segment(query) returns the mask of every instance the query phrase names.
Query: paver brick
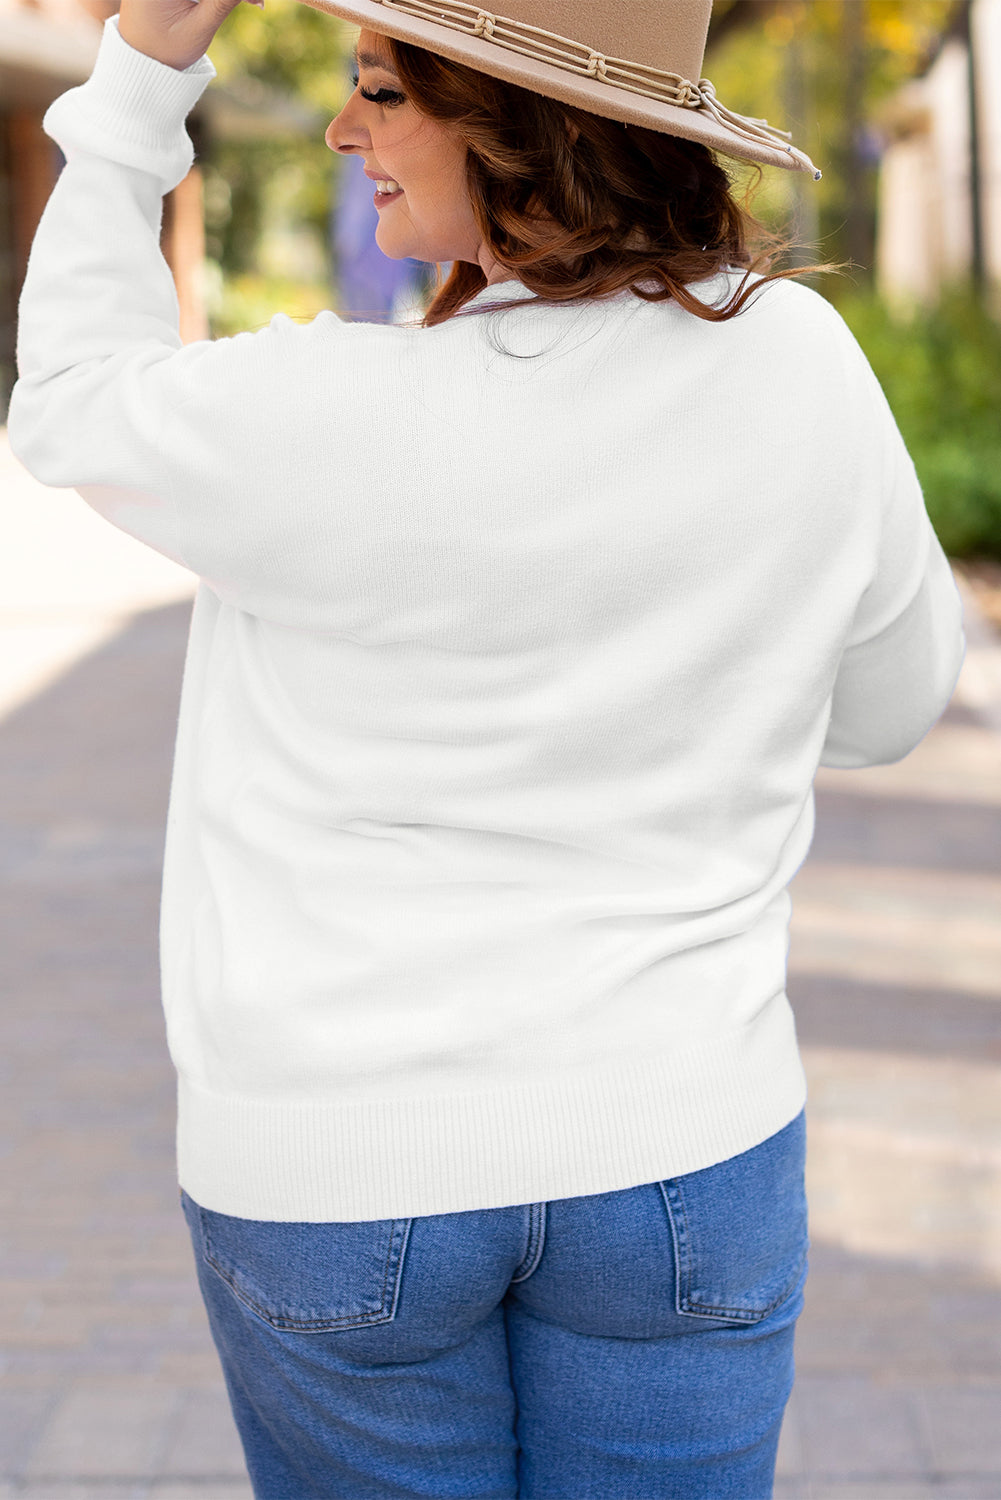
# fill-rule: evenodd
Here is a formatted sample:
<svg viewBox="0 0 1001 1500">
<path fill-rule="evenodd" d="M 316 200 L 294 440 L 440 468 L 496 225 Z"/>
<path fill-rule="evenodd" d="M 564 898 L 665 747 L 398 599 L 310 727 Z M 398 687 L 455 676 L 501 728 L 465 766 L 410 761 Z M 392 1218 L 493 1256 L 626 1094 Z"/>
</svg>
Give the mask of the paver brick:
<svg viewBox="0 0 1001 1500">
<path fill-rule="evenodd" d="M 925 1385 L 917 1394 L 935 1469 L 944 1474 L 967 1471 L 1001 1474 L 1001 1382 L 991 1384 L 960 1386 L 955 1384 Z"/>
<path fill-rule="evenodd" d="M 248 1480 L 239 1481 L 235 1480 L 225 1481 L 192 1479 L 188 1481 L 155 1482 L 149 1489 L 149 1500 L 253 1500 L 252 1491 Z"/>
<path fill-rule="evenodd" d="M 5 1381 L 0 1383 L 0 1452 L 3 1472 L 9 1474 L 18 1473 L 35 1444 L 37 1436 L 58 1400 L 58 1391 L 48 1382 L 42 1385 L 13 1385 Z"/>
<path fill-rule="evenodd" d="M 208 1473 L 245 1481 L 246 1473 L 242 1449 L 225 1391 L 214 1384 L 207 1388 L 191 1389 L 185 1392 L 172 1434 L 161 1465 L 162 1475 L 179 1477 L 195 1473 Z"/>
<path fill-rule="evenodd" d="M 0 1490 L 0 1500 L 42 1500 L 148 1500 L 151 1490 L 149 1480 L 128 1477 L 123 1480 L 103 1479 L 95 1483 L 47 1478 L 36 1481 L 28 1481 Z"/>
<path fill-rule="evenodd" d="M 794 1387 L 793 1395 L 787 1406 L 781 1431 L 776 1464 L 776 1477 L 783 1480 L 797 1476 L 801 1476 L 807 1471 L 803 1452 L 798 1413 L 798 1398 Z"/>
<path fill-rule="evenodd" d="M 151 1478 L 158 1472 L 180 1400 L 179 1393 L 147 1381 L 92 1379 L 73 1382 L 52 1412 L 25 1467 L 25 1478 L 37 1480 L 98 1480 Z"/>
<path fill-rule="evenodd" d="M 996 1476 L 968 1476 L 958 1480 L 872 1477 L 853 1480 L 836 1480 L 783 1481 L 777 1484 L 774 1493 L 774 1500 L 998 1500 L 999 1492 Z"/>
<path fill-rule="evenodd" d="M 919 1477 L 931 1473 L 930 1453 L 924 1443 L 920 1411 L 913 1390 L 885 1386 L 865 1377 L 850 1374 L 835 1376 L 801 1376 L 796 1385 L 795 1402 L 804 1471 L 811 1474 L 851 1478 L 883 1474 Z"/>
</svg>

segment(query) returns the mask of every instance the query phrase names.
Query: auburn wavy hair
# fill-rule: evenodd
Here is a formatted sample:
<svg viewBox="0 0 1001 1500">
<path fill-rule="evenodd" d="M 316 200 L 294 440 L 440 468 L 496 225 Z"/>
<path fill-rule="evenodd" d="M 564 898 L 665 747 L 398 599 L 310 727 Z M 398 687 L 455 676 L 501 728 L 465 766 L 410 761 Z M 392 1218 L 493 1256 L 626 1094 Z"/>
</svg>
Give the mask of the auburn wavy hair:
<svg viewBox="0 0 1001 1500">
<path fill-rule="evenodd" d="M 768 232 L 733 195 L 731 179 L 710 150 L 702 144 L 648 128 L 612 120 L 480 72 L 416 46 L 386 36 L 384 41 L 408 99 L 419 112 L 458 131 L 467 144 L 467 185 L 475 220 L 493 257 L 541 299 L 554 303 L 611 295 L 627 288 L 644 301 L 674 300 L 700 319 L 729 320 L 766 282 L 834 268 L 815 266 L 773 271 L 774 262 L 789 246 L 788 240 Z M 488 284 L 480 265 L 456 260 L 447 279 L 441 273 L 422 326 L 430 327 L 448 320 Z M 729 267 L 746 272 L 732 296 L 722 305 L 708 306 L 687 288 Z"/>
</svg>

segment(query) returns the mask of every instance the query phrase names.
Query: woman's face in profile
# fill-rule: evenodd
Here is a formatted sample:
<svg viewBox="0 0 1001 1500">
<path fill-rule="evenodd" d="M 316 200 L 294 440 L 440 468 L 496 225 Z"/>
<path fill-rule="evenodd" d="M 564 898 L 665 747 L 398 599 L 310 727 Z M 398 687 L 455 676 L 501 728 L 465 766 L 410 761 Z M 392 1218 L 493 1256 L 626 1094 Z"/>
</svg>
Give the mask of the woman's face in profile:
<svg viewBox="0 0 1001 1500">
<path fill-rule="evenodd" d="M 486 250 L 472 214 L 465 178 L 466 145 L 450 128 L 419 113 L 402 92 L 401 80 L 393 69 L 383 35 L 364 29 L 359 36 L 357 54 L 358 85 L 325 134 L 327 145 L 334 151 L 361 156 L 369 176 L 389 182 L 399 191 L 377 198 L 379 217 L 375 240 L 384 254 L 393 259 L 411 257 L 428 262 L 466 261 L 480 264 L 489 278 L 500 269 Z"/>
</svg>

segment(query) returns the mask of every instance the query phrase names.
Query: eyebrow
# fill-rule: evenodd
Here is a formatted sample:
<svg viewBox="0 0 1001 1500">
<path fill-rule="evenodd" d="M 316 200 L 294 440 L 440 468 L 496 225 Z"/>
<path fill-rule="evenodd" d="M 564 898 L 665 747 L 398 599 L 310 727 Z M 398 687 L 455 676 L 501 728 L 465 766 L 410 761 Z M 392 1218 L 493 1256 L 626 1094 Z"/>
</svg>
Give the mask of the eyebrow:
<svg viewBox="0 0 1001 1500">
<path fill-rule="evenodd" d="M 369 52 L 360 52 L 356 48 L 351 55 L 351 60 L 356 68 L 360 62 L 365 67 L 380 69 L 395 77 L 399 76 L 391 64 L 380 55 Z"/>
</svg>

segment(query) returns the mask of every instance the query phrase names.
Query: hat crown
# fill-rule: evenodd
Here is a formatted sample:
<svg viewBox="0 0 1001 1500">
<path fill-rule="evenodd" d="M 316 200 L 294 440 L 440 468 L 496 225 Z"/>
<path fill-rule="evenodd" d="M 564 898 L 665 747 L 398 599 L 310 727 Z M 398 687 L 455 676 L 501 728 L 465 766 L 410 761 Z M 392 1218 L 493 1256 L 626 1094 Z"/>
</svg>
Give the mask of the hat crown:
<svg viewBox="0 0 1001 1500">
<path fill-rule="evenodd" d="M 497 8 L 470 6 L 470 10 L 482 9 L 482 13 L 554 33 L 605 56 L 619 58 L 696 81 L 700 78 L 711 10 L 711 0 L 631 0 L 498 0 Z"/>
</svg>

